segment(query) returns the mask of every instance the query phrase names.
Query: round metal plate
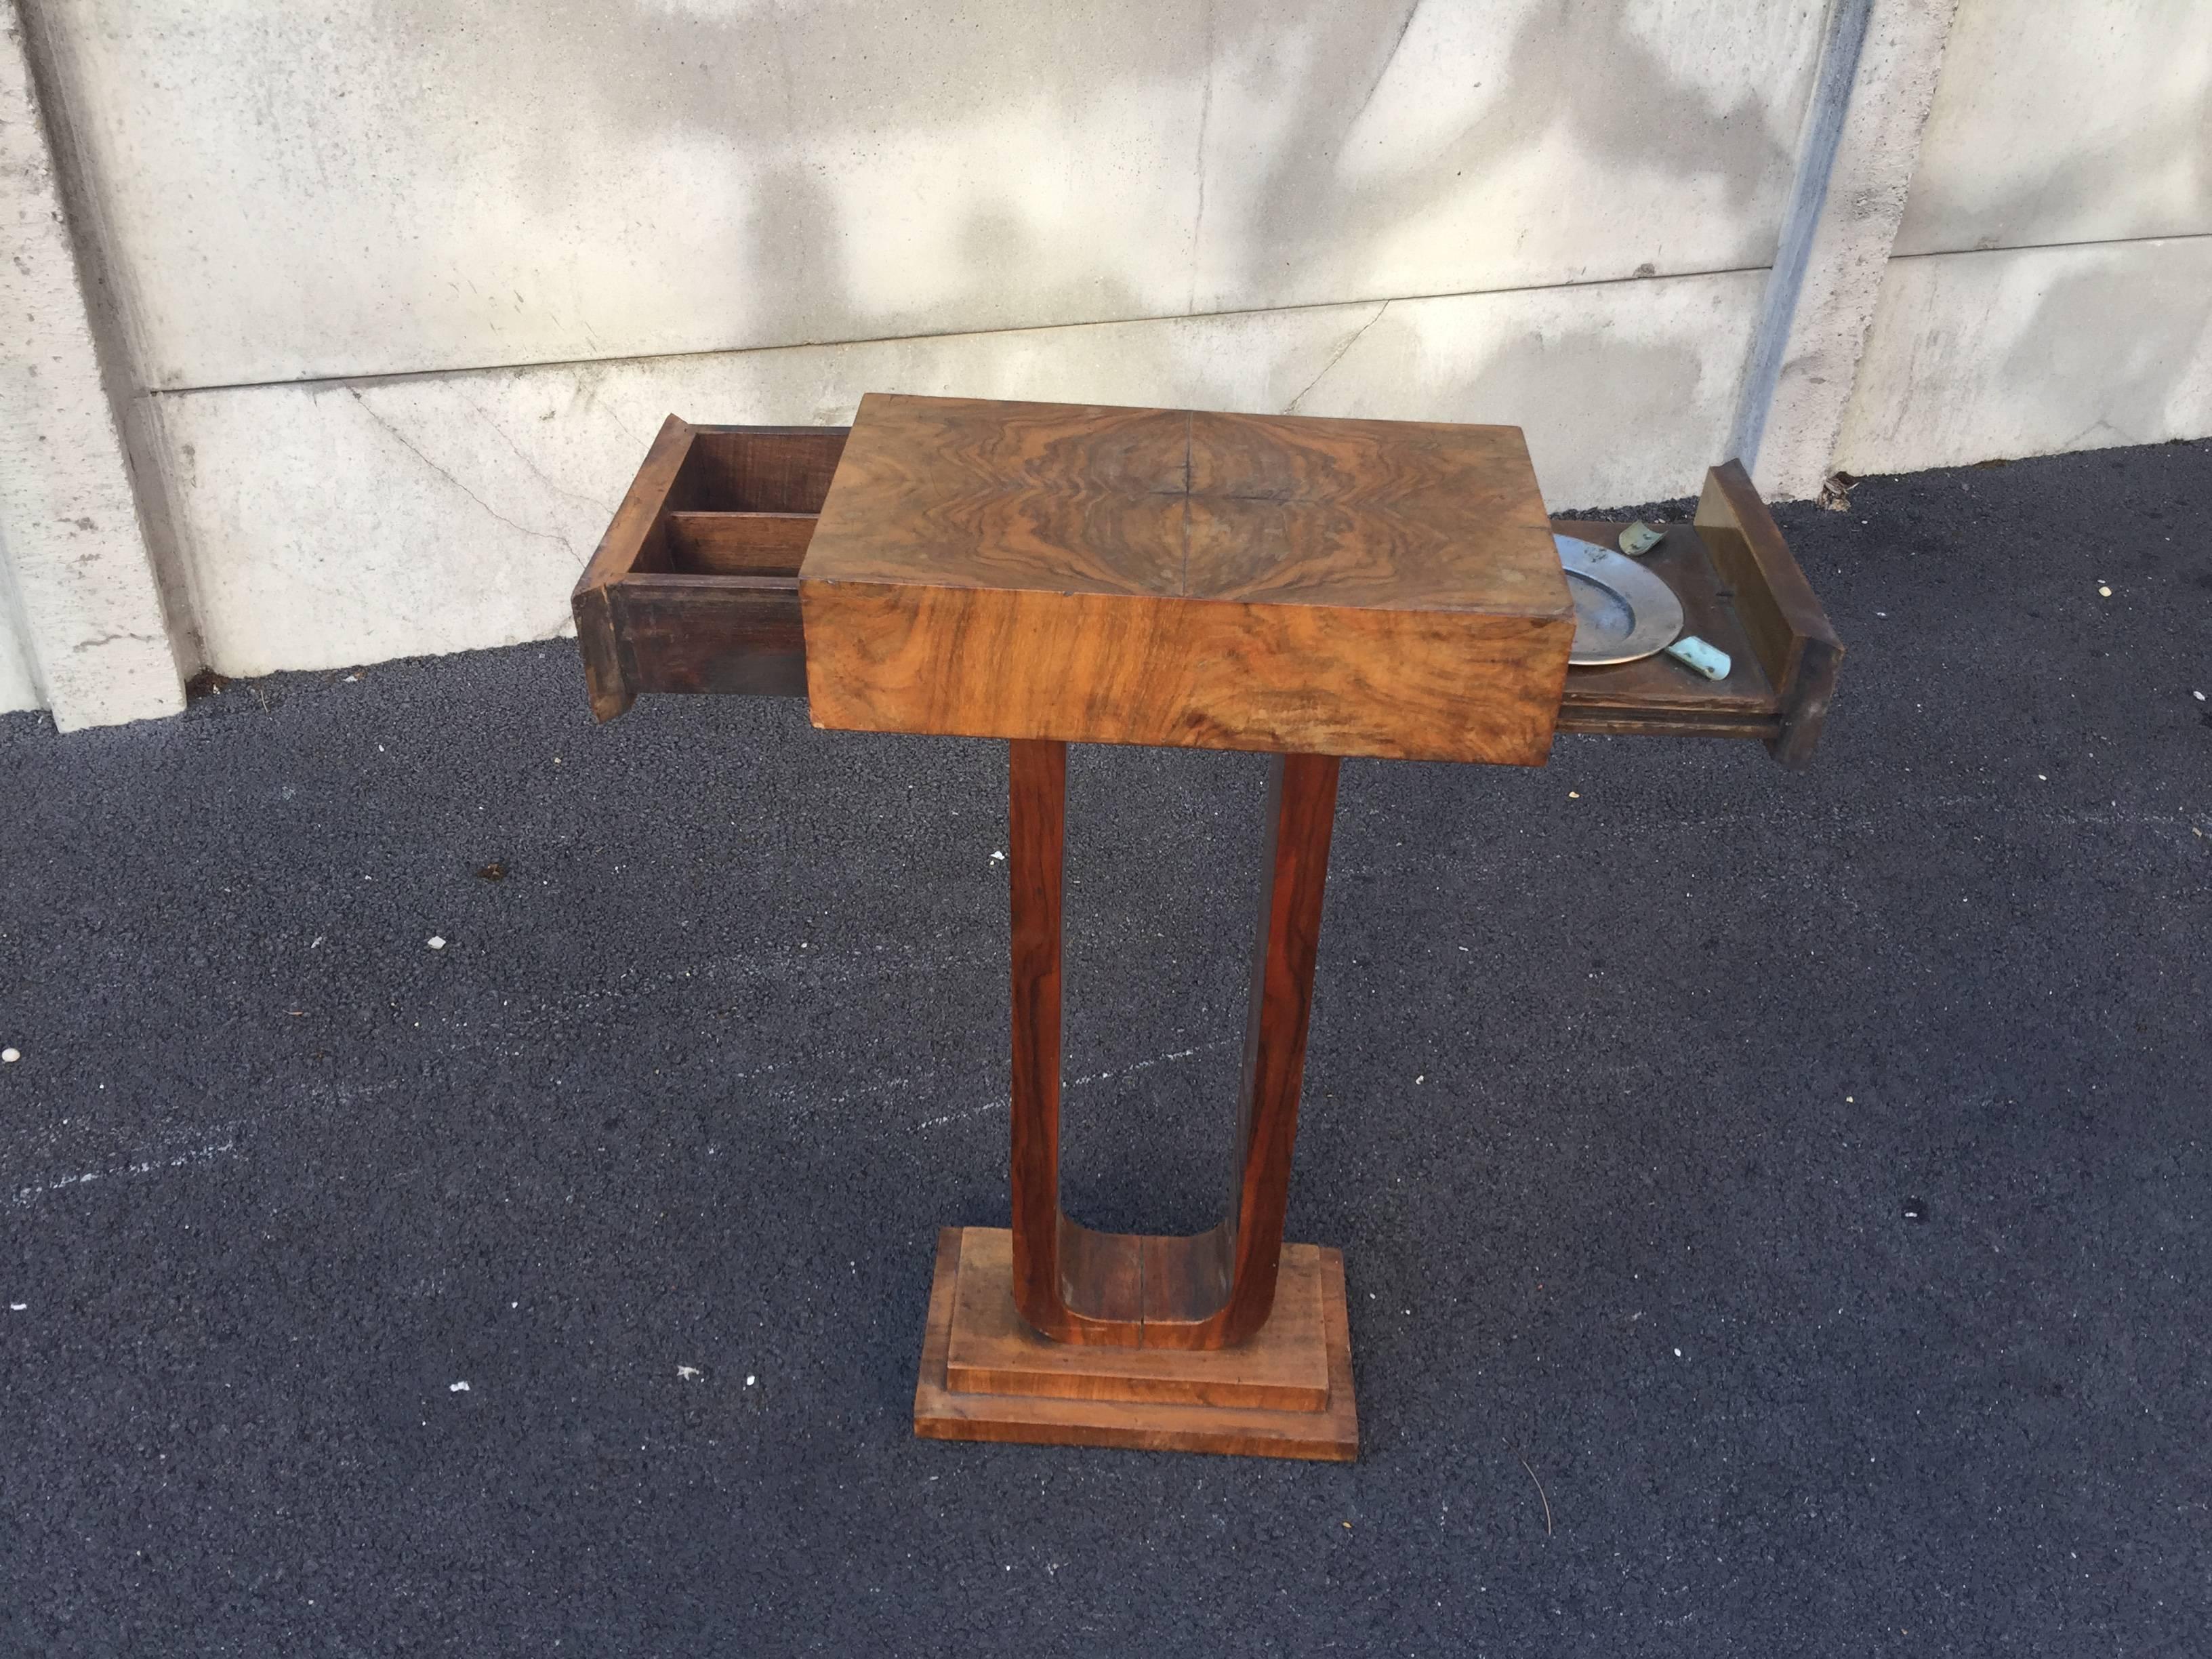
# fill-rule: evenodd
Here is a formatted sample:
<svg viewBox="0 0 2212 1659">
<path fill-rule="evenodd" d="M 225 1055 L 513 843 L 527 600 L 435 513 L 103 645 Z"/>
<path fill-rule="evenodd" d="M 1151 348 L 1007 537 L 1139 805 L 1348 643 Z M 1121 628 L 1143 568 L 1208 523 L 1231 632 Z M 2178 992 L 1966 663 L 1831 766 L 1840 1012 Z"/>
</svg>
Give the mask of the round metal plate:
<svg viewBox="0 0 2212 1659">
<path fill-rule="evenodd" d="M 1629 662 L 1662 651 L 1680 635 L 1684 620 L 1680 601 L 1665 582 L 1643 565 L 1618 552 L 1578 538 L 1555 533 L 1554 538 L 1575 608 L 1577 625 L 1570 655 L 1571 664 L 1588 665 Z"/>
</svg>

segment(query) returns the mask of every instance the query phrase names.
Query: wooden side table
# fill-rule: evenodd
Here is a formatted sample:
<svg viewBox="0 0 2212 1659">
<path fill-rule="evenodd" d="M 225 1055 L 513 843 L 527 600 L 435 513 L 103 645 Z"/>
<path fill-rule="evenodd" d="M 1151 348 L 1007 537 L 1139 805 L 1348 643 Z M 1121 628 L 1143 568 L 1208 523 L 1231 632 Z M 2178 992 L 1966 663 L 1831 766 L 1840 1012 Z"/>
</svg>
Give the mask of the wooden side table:
<svg viewBox="0 0 2212 1659">
<path fill-rule="evenodd" d="M 1343 755 L 1541 764 L 1557 730 L 1761 738 L 1786 765 L 1810 758 L 1842 649 L 1741 467 L 1712 470 L 1693 526 L 1675 526 L 1649 561 L 1683 599 L 1686 626 L 1731 655 L 1728 678 L 1709 683 L 1666 659 L 1571 670 L 1573 610 L 1518 429 L 870 395 L 851 429 L 664 426 L 574 596 L 594 712 L 611 719 L 643 690 L 806 696 L 817 726 L 1008 738 L 1012 1046 L 1011 1228 L 945 1228 L 940 1237 L 915 1407 L 922 1436 L 1351 1459 L 1358 1441 L 1343 1265 L 1338 1251 L 1283 1240 L 1338 770 Z M 1109 1235 L 1079 1225 L 1058 1202 L 1065 745 L 1090 741 L 1261 750 L 1273 756 L 1232 1182 L 1222 1220 L 1194 1237 Z M 1557 528 L 1610 541 L 1612 527 L 1560 522 Z"/>
</svg>

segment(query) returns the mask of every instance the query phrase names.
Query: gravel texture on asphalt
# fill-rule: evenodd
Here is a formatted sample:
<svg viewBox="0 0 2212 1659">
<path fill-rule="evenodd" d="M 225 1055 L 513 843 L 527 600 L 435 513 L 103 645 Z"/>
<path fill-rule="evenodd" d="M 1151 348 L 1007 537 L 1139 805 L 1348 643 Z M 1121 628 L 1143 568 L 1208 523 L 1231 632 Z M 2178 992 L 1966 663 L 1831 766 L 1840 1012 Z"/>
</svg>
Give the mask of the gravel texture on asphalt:
<svg viewBox="0 0 2212 1659">
<path fill-rule="evenodd" d="M 2194 442 L 1865 481 L 1845 514 L 1790 507 L 1783 523 L 1850 651 L 1814 767 L 1792 775 L 1743 742 L 1571 738 L 1541 770 L 1349 762 L 1343 775 L 1290 1231 L 1346 1252 L 1364 1449 L 1354 1467 L 915 1442 L 908 1419 L 936 1229 L 1005 1220 L 1007 1011 L 1002 745 L 812 732 L 799 703 L 661 698 L 594 728 L 568 641 L 228 684 L 173 721 L 58 737 L 43 715 L 0 720 L 0 1652 L 30 1654 L 2092 1654 L 2183 1653 L 2212 1628 L 2212 444 Z M 1262 775 L 1253 757 L 1085 748 L 1071 763 L 1066 1197 L 1094 1225 L 1165 1231 L 1211 1220 L 1232 1114 Z"/>
</svg>

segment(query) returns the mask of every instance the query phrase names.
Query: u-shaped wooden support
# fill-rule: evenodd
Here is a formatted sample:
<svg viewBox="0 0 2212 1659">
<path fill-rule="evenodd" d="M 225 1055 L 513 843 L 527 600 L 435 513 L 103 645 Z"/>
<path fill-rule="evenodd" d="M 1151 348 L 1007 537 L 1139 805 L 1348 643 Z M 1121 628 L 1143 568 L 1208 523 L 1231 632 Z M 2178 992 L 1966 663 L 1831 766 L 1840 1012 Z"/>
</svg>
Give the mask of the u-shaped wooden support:
<svg viewBox="0 0 2212 1659">
<path fill-rule="evenodd" d="M 1336 758 L 1304 755 L 1272 757 L 1264 878 L 1248 1012 L 1231 1204 L 1221 1224 L 1188 1237 L 1109 1234 L 1083 1227 L 1063 1214 L 1058 1196 L 1066 744 L 1019 739 L 1010 744 L 1010 857 L 1012 991 L 1012 1182 L 1013 1296 L 1021 1316 L 1042 1335 L 1066 1343 L 1194 1350 L 1224 1348 L 1243 1342 L 1265 1325 L 1274 1303 L 1339 769 Z"/>
</svg>

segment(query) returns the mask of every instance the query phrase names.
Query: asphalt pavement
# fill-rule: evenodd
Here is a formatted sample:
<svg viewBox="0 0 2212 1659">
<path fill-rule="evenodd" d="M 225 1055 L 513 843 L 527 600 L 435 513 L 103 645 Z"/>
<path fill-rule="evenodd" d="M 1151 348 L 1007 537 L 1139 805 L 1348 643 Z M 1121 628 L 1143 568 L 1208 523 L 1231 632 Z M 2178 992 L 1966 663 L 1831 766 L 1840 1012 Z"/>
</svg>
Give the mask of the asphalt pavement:
<svg viewBox="0 0 2212 1659">
<path fill-rule="evenodd" d="M 2163 1654 L 2204 1651 L 2212 1560 L 2212 444 L 2195 442 L 1866 481 L 1846 514 L 1793 507 L 1782 522 L 1850 651 L 1814 766 L 1791 775 L 1741 741 L 1569 738 L 1540 770 L 1348 762 L 1342 781 L 1289 1233 L 1345 1250 L 1364 1449 L 1355 1466 L 916 1442 L 908 1420 L 937 1228 L 1005 1222 L 1007 1104 L 1004 747 L 812 732 L 798 703 L 653 698 L 595 728 L 570 641 L 232 684 L 169 722 L 61 736 L 39 714 L 1 720 L 0 1110 L 0 1651 L 10 1654 Z M 1232 1107 L 1262 778 L 1251 757 L 1087 748 L 1071 764 L 1066 1198 L 1093 1225 L 1166 1231 L 1211 1220 Z"/>
</svg>

